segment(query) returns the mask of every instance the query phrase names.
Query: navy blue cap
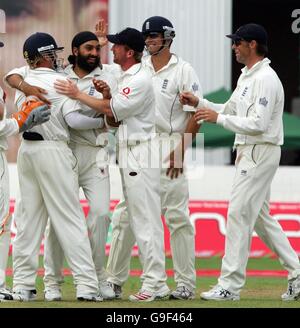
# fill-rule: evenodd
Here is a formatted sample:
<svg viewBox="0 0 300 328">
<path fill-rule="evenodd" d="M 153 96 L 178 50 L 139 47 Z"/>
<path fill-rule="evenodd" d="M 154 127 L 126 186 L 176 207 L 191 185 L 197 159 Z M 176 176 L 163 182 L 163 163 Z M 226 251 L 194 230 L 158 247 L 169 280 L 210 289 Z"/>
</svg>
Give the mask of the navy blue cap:
<svg viewBox="0 0 300 328">
<path fill-rule="evenodd" d="M 267 45 L 268 40 L 268 36 L 266 31 L 263 26 L 257 24 L 251 23 L 250 23 L 240 27 L 234 34 L 226 35 L 226 37 L 230 38 L 234 41 L 244 40 L 246 41 L 250 41 L 254 40 L 263 45 Z"/>
<path fill-rule="evenodd" d="M 125 45 L 127 46 L 133 50 L 139 52 L 143 52 L 145 45 L 144 37 L 143 36 L 141 32 L 133 28 L 128 27 L 122 31 L 116 34 L 112 35 L 113 34 L 107 35 L 107 39 L 112 43 L 116 44 Z"/>
<path fill-rule="evenodd" d="M 84 32 L 79 32 L 79 33 L 75 35 L 72 41 L 71 47 L 74 48 L 74 47 L 78 48 L 84 43 L 90 41 L 98 41 L 98 37 L 93 33 L 89 31 L 82 31 Z"/>
<path fill-rule="evenodd" d="M 41 55 L 41 53 L 54 50 L 55 51 L 63 50 L 65 48 L 63 47 L 58 47 L 56 41 L 50 34 L 38 32 L 28 37 L 23 46 L 23 55 L 25 59 L 34 60 L 36 57 Z"/>
<path fill-rule="evenodd" d="M 173 28 L 173 26 L 171 22 L 167 19 L 161 16 L 153 16 L 149 18 L 143 23 L 142 30 L 143 34 L 144 34 L 152 32 L 159 32 L 163 33 L 164 32 L 166 27 L 171 28 Z"/>
</svg>

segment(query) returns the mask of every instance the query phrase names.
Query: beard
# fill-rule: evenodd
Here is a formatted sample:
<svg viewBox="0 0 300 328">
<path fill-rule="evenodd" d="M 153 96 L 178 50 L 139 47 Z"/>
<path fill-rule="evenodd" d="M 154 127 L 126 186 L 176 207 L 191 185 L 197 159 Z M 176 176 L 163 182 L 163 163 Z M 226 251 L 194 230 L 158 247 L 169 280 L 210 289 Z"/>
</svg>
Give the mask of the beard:
<svg viewBox="0 0 300 328">
<path fill-rule="evenodd" d="M 95 68 L 99 66 L 100 62 L 100 57 L 88 55 L 89 56 L 82 56 L 79 52 L 78 55 L 76 58 L 76 64 L 83 70 L 89 73 L 93 71 Z M 91 63 L 88 62 L 89 57 L 90 58 L 95 58 L 95 62 Z"/>
</svg>

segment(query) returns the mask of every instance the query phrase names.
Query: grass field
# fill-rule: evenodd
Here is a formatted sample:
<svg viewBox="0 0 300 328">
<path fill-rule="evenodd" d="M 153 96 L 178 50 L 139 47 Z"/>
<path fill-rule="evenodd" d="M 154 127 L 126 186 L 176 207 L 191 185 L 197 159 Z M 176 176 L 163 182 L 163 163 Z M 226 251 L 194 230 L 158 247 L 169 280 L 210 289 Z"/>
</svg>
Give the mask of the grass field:
<svg viewBox="0 0 300 328">
<path fill-rule="evenodd" d="M 282 302 L 280 298 L 281 294 L 286 290 L 287 282 L 285 278 L 265 277 L 248 277 L 247 282 L 241 294 L 241 300 L 233 302 L 217 302 L 200 300 L 200 293 L 208 289 L 217 282 L 217 277 L 197 277 L 197 290 L 195 300 L 188 301 L 166 300 L 148 303 L 133 303 L 128 301 L 128 296 L 137 291 L 140 287 L 140 282 L 138 277 L 131 277 L 123 287 L 123 299 L 119 301 L 107 301 L 96 303 L 89 303 L 77 302 L 75 298 L 75 290 L 71 276 L 66 276 L 63 288 L 63 301 L 59 302 L 43 302 L 43 282 L 41 277 L 37 277 L 37 283 L 38 299 L 33 302 L 4 302 L 0 303 L 0 308 L 138 308 L 237 308 L 300 308 L 300 301 L 292 302 Z M 261 259 L 250 259 L 248 265 L 248 269 L 263 270 L 283 270 L 277 259 L 263 258 Z M 208 259 L 196 259 L 196 269 L 220 269 L 221 259 L 213 257 Z M 132 258 L 131 265 L 132 270 L 141 268 L 138 258 Z M 175 286 L 174 279 L 171 277 L 167 281 L 170 288 L 174 290 Z M 167 258 L 166 269 L 172 268 L 172 261 Z M 7 276 L 7 283 L 10 288 L 12 284 L 12 278 Z M 9 265 L 11 267 L 11 259 Z"/>
</svg>

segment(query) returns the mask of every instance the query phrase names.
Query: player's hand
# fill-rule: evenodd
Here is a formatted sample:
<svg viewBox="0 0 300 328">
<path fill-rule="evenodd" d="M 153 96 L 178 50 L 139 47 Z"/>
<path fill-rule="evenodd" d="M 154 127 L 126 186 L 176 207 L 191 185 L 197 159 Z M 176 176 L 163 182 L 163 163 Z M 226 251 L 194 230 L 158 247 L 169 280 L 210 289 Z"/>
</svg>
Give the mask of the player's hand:
<svg viewBox="0 0 300 328">
<path fill-rule="evenodd" d="M 96 90 L 103 95 L 103 99 L 110 99 L 112 98 L 109 85 L 104 81 L 103 80 L 99 80 L 93 79 L 93 83 Z"/>
<path fill-rule="evenodd" d="M 179 96 L 179 100 L 182 105 L 187 105 L 195 107 L 197 107 L 199 100 L 199 98 L 192 93 L 190 92 L 182 92 Z"/>
<path fill-rule="evenodd" d="M 35 86 L 32 86 L 26 83 L 23 83 L 22 91 L 26 96 L 26 97 L 30 96 L 34 96 L 41 100 L 43 102 L 49 105 L 52 103 L 44 96 L 48 93 L 47 92 L 45 89 Z"/>
<path fill-rule="evenodd" d="M 59 93 L 67 96 L 73 99 L 77 99 L 80 93 L 80 92 L 76 84 L 72 81 L 68 79 L 67 80 L 63 80 L 57 79 L 54 84 L 54 86 L 55 90 Z"/>
<path fill-rule="evenodd" d="M 205 122 L 216 123 L 218 117 L 218 113 L 211 109 L 205 108 L 201 108 L 196 111 L 194 115 L 194 118 L 196 122 L 203 121 Z"/>
<path fill-rule="evenodd" d="M 167 170 L 166 175 L 168 176 L 172 179 L 174 179 L 178 178 L 179 175 L 183 173 L 183 162 L 184 158 L 183 151 L 179 148 L 183 148 L 182 147 L 178 147 L 173 151 L 172 151 L 168 157 L 169 162 L 169 166 Z"/>
<path fill-rule="evenodd" d="M 120 123 L 121 122 L 115 122 L 115 121 L 114 117 L 110 117 L 106 115 L 104 119 L 105 124 L 107 128 L 115 128 L 119 127 Z"/>
<path fill-rule="evenodd" d="M 98 23 L 96 24 L 95 29 L 95 33 L 98 38 L 100 46 L 102 47 L 106 45 L 107 45 L 108 41 L 107 36 L 106 38 L 107 32 L 107 28 L 108 26 L 103 19 L 100 19 Z"/>
</svg>

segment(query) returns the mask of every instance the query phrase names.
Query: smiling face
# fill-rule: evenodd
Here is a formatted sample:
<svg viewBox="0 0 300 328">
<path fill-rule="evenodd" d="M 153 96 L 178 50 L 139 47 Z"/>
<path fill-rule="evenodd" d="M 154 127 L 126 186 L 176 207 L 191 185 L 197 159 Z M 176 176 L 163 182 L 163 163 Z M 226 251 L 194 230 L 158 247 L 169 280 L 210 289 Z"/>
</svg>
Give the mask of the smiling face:
<svg viewBox="0 0 300 328">
<path fill-rule="evenodd" d="M 95 68 L 99 66 L 100 60 L 100 52 L 101 48 L 98 41 L 94 40 L 92 40 L 82 44 L 79 48 L 75 48 L 74 50 L 74 54 L 76 57 L 76 64 L 82 69 L 88 72 L 92 72 Z"/>
<path fill-rule="evenodd" d="M 241 63 L 242 64 L 247 65 L 248 60 L 251 54 L 251 49 L 250 44 L 252 43 L 244 40 L 238 40 L 233 43 L 232 48 L 235 54 L 237 62 Z"/>
<path fill-rule="evenodd" d="M 145 35 L 145 41 L 146 47 L 149 52 L 150 55 L 157 53 L 161 48 L 163 45 L 164 47 L 164 41 L 163 34 L 161 33 L 152 32 L 147 35 Z"/>
<path fill-rule="evenodd" d="M 113 59 L 114 63 L 118 64 L 121 66 L 123 66 L 125 62 L 126 62 L 128 58 L 129 52 L 133 52 L 133 51 L 128 49 L 125 45 L 117 44 L 113 44 L 111 50 L 113 53 L 114 57 Z"/>
</svg>

